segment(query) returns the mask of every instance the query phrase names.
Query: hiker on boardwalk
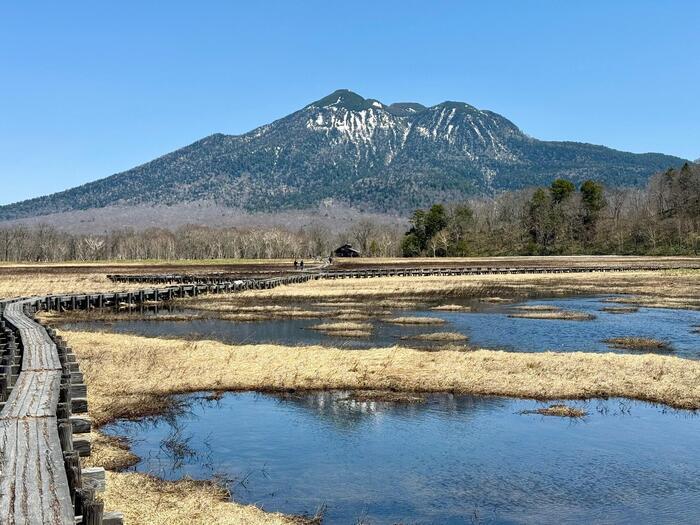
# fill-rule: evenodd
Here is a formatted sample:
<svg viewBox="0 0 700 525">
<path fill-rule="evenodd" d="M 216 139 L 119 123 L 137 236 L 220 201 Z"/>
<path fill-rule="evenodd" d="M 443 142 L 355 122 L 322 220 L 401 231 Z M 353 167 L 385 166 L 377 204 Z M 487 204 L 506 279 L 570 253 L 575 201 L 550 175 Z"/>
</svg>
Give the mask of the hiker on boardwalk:
<svg viewBox="0 0 700 525">
<path fill-rule="evenodd" d="M 298 267 L 298 262 L 295 258 L 294 263 L 294 268 L 297 269 Z"/>
<path fill-rule="evenodd" d="M 300 269 L 303 270 L 304 268 L 304 262 L 303 258 L 300 262 Z"/>
</svg>

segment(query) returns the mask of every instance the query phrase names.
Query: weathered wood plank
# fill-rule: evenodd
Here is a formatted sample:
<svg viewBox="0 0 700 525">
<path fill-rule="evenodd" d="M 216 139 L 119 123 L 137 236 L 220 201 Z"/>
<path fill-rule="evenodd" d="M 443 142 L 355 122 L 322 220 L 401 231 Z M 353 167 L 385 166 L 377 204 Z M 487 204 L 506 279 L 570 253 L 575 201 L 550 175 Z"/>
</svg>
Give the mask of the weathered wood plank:
<svg viewBox="0 0 700 525">
<path fill-rule="evenodd" d="M 21 419 L 0 419 L 0 452 L 2 459 L 0 470 L 0 524 L 34 524 L 65 525 L 74 523 L 74 516 L 58 438 L 56 417 L 29 417 Z"/>
<path fill-rule="evenodd" d="M 43 327 L 25 315 L 24 310 L 25 305 L 37 306 L 37 298 L 6 304 L 2 318 L 19 332 L 23 350 L 21 372 L 0 414 L 0 524 L 32 524 L 67 525 L 76 523 L 59 440 L 56 413 L 60 392 L 61 366 L 56 347 Z"/>
<path fill-rule="evenodd" d="M 59 396 L 61 371 L 26 372 L 22 371 L 0 415 L 0 419 L 31 417 L 42 417 L 55 416 Z"/>
</svg>

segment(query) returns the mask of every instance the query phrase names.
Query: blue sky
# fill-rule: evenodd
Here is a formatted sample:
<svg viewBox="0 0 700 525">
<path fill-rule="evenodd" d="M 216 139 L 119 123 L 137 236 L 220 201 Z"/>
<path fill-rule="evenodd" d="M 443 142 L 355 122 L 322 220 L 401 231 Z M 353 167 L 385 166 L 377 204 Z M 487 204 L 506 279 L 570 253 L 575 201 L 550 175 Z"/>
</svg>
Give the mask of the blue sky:
<svg viewBox="0 0 700 525">
<path fill-rule="evenodd" d="M 529 134 L 541 139 L 585 141 L 636 152 L 657 151 L 693 159 L 700 156 L 700 1 L 491 1 L 487 2 L 331 1 L 257 2 L 3 2 L 0 13 L 0 204 L 57 191 L 122 171 L 215 132 L 238 134 L 283 116 L 341 87 L 387 102 L 416 101 L 428 105 L 456 99 L 503 114 Z"/>
</svg>

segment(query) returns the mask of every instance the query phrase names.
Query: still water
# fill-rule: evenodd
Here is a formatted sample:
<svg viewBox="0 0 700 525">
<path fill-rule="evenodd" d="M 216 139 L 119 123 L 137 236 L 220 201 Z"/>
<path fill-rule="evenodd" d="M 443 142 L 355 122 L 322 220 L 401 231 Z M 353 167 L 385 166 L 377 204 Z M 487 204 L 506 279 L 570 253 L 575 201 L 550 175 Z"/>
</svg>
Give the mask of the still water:
<svg viewBox="0 0 700 525">
<path fill-rule="evenodd" d="M 251 322 L 230 321 L 211 318 L 186 321 L 157 321 L 131 320 L 106 323 L 84 322 L 68 324 L 66 328 L 81 330 L 102 330 L 157 337 L 207 338 L 228 343 L 278 343 L 287 345 L 314 344 L 358 348 L 389 346 L 398 344 L 401 338 L 427 332 L 442 331 L 460 332 L 469 337 L 470 344 L 477 347 L 529 352 L 548 351 L 625 352 L 625 350 L 612 350 L 602 341 L 607 338 L 631 336 L 653 338 L 669 342 L 673 349 L 672 355 L 694 359 L 700 358 L 700 334 L 695 331 L 695 326 L 700 325 L 700 311 L 676 309 L 640 308 L 637 312 L 625 314 L 612 314 L 601 310 L 607 306 L 614 306 L 602 297 L 576 297 L 550 300 L 533 300 L 511 305 L 495 305 L 473 302 L 466 303 L 474 310 L 470 312 L 440 312 L 432 310 L 409 311 L 397 309 L 394 313 L 401 316 L 429 316 L 443 318 L 447 323 L 442 326 L 427 326 L 393 325 L 375 319 L 373 334 L 370 338 L 351 339 L 334 337 L 308 328 L 329 319 L 275 320 Z M 587 321 L 553 320 L 513 318 L 508 316 L 517 312 L 517 306 L 543 305 L 593 314 L 597 318 Z"/>
<path fill-rule="evenodd" d="M 428 397 L 425 403 L 409 405 L 352 401 L 342 392 L 298 395 L 276 396 L 251 393 L 230 393 L 215 401 L 199 396 L 182 397 L 190 405 L 187 412 L 144 422 L 129 422 L 112 425 L 106 431 L 131 437 L 134 451 L 143 460 L 134 468 L 173 480 L 185 475 L 201 478 L 216 475 L 227 480 L 236 501 L 257 504 L 268 510 L 294 514 L 311 514 L 325 506 L 325 523 L 337 524 L 594 523 L 700 523 L 700 421 L 693 412 L 673 411 L 650 404 L 617 399 L 569 402 L 590 414 L 578 420 L 521 413 L 544 405 L 535 401 L 504 398 L 438 395 Z"/>
</svg>

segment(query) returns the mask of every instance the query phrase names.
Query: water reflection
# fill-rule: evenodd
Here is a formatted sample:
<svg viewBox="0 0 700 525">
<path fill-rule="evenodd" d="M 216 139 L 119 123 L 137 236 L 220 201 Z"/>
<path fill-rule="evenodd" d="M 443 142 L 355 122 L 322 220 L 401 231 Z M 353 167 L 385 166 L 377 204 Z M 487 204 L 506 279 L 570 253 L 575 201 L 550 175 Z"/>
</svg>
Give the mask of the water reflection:
<svg viewBox="0 0 700 525">
<path fill-rule="evenodd" d="M 260 503 L 265 509 L 291 513 L 313 513 L 320 505 L 327 505 L 326 523 L 354 523 L 362 517 L 369 523 L 556 523 L 611 522 L 697 523 L 700 519 L 700 449 L 697 438 L 699 421 L 695 415 L 639 402 L 616 399 L 572 402 L 590 414 L 581 421 L 520 413 L 543 405 L 534 401 L 470 396 L 430 395 L 422 404 L 395 404 L 371 401 L 352 401 L 342 391 L 299 395 L 228 394 L 213 402 L 202 396 L 187 396 L 191 411 L 145 423 L 125 423 L 111 427 L 109 432 L 126 433 L 134 439 L 134 451 L 144 459 L 136 468 L 173 479 L 184 475 L 226 478 L 236 501 Z"/>
<path fill-rule="evenodd" d="M 424 333 L 438 331 L 458 332 L 468 337 L 471 345 L 478 347 L 530 352 L 551 351 L 567 352 L 574 351 L 626 353 L 625 349 L 612 349 L 602 341 L 608 338 L 633 336 L 651 338 L 669 342 L 676 356 L 694 359 L 700 358 L 700 335 L 694 328 L 700 321 L 700 311 L 642 308 L 635 312 L 623 314 L 606 313 L 603 308 L 611 306 L 606 297 L 575 297 L 563 299 L 533 300 L 515 304 L 495 304 L 468 302 L 472 312 L 455 312 L 428 310 L 399 312 L 403 316 L 430 316 L 444 319 L 447 323 L 441 327 L 428 326 L 395 325 L 376 320 L 372 321 L 374 328 L 370 338 L 338 338 L 308 328 L 318 323 L 319 319 L 284 319 L 252 322 L 230 321 L 212 318 L 175 321 L 120 320 L 108 323 L 84 322 L 68 324 L 67 328 L 83 330 L 101 330 L 157 337 L 206 338 L 235 344 L 248 343 L 276 343 L 288 345 L 315 344 L 338 347 L 358 348 L 381 347 L 407 343 L 400 339 Z M 526 319 L 508 317 L 519 307 L 536 305 L 591 314 L 596 318 L 589 321 Z"/>
</svg>

